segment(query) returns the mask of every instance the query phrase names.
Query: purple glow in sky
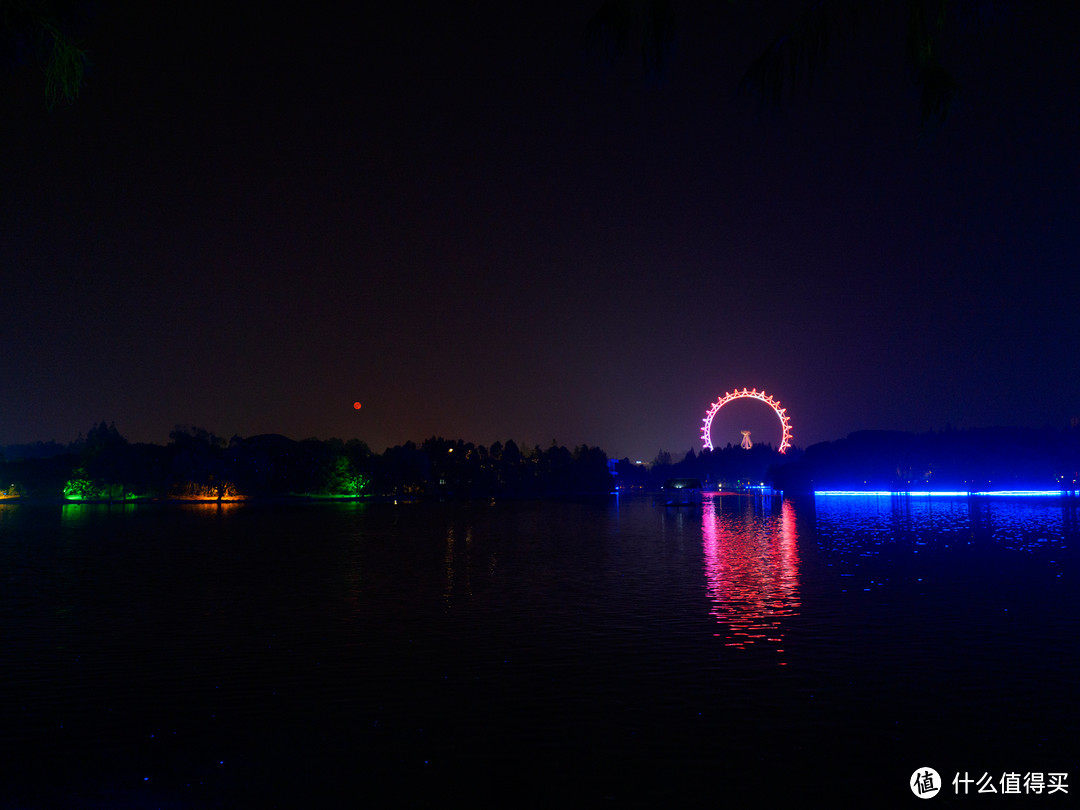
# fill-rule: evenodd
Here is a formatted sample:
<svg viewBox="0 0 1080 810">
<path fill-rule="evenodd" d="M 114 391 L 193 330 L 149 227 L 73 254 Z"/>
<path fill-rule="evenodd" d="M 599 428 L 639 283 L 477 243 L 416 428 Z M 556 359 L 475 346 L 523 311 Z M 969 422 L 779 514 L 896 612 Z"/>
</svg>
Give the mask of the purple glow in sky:
<svg viewBox="0 0 1080 810">
<path fill-rule="evenodd" d="M 39 79 L 27 68 L 4 71 L 0 192 L 1 443 L 73 438 L 104 418 L 132 440 L 164 441 L 175 424 L 197 424 L 218 434 L 360 437 L 375 449 L 436 435 L 489 443 L 597 445 L 616 457 L 697 450 L 704 407 L 735 387 L 757 387 L 785 403 L 802 447 L 859 430 L 1066 424 L 1080 412 L 1077 258 L 1080 254 L 1079 72 L 1080 11 L 1063 4 L 1015 4 L 995 27 L 959 29 L 945 58 L 961 85 L 955 109 L 936 139 L 919 141 L 918 101 L 903 60 L 903 15 L 880 14 L 837 40 L 823 72 L 788 104 L 761 112 L 734 92 L 742 72 L 802 4 L 675 3 L 678 39 L 664 81 L 644 81 L 627 63 L 599 67 L 581 56 L 582 33 L 594 8 L 588 3 L 506 5 L 485 2 L 385 9 L 357 24 L 318 11 L 176 6 L 127 12 L 104 5 L 85 34 L 94 65 L 77 103 L 47 113 Z"/>
</svg>

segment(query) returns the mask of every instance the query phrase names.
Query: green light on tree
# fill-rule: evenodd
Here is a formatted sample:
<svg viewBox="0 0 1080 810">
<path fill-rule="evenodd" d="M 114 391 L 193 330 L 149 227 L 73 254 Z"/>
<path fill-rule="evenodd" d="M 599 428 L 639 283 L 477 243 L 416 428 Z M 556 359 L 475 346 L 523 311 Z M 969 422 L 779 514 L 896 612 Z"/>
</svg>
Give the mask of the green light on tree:
<svg viewBox="0 0 1080 810">
<path fill-rule="evenodd" d="M 368 485 L 369 480 L 355 469 L 348 456 L 342 455 L 337 457 L 331 466 L 327 476 L 326 483 L 322 491 L 317 493 L 317 497 L 338 498 L 359 498 Z"/>
<path fill-rule="evenodd" d="M 105 495 L 104 488 L 100 484 L 89 479 L 84 468 L 80 467 L 73 471 L 73 477 L 66 482 L 63 491 L 65 499 L 72 500 L 101 500 Z"/>
</svg>

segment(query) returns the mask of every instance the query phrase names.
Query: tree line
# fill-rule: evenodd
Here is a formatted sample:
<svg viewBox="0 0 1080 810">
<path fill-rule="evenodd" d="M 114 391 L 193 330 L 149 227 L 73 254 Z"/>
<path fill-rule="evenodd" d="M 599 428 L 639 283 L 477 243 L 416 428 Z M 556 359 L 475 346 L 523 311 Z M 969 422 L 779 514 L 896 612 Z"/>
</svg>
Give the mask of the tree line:
<svg viewBox="0 0 1080 810">
<path fill-rule="evenodd" d="M 1080 490 L 1080 420 L 1067 429 L 996 428 L 934 431 L 922 434 L 893 431 L 860 431 L 841 439 L 779 454 L 767 443 L 745 450 L 737 445 L 686 454 L 679 461 L 663 450 L 648 464 L 612 460 L 598 447 L 521 447 L 512 440 L 487 446 L 435 437 L 374 452 L 360 439 L 296 440 L 273 434 L 225 440 L 201 428 L 177 427 L 165 445 L 128 442 L 112 424 L 100 423 L 73 444 L 48 443 L 5 447 L 0 455 L 0 498 L 95 500 L 168 499 L 307 498 L 538 497 L 623 491 L 659 491 L 670 478 L 697 478 L 708 489 L 738 488 L 765 484 L 792 494 L 828 489 L 993 491 L 1015 489 Z"/>
<path fill-rule="evenodd" d="M 773 469 L 796 458 L 801 451 L 794 448 L 785 455 L 779 454 L 769 443 L 758 443 L 748 450 L 736 445 L 695 452 L 692 448 L 677 462 L 669 451 L 660 451 L 650 464 L 633 463 L 626 457 L 613 465 L 616 486 L 621 491 L 658 491 L 671 478 L 688 478 L 700 480 L 706 489 L 736 489 L 770 483 L 773 477 Z"/>
<path fill-rule="evenodd" d="M 87 436 L 67 446 L 51 443 L 9 448 L 0 459 L 0 490 L 6 497 L 82 500 L 180 499 L 219 500 L 272 497 L 345 498 L 382 497 L 518 497 L 611 492 L 611 479 L 604 451 L 583 445 L 572 450 L 561 446 L 521 448 L 513 440 L 488 446 L 434 437 L 417 444 L 410 442 L 375 454 L 362 440 L 294 440 L 274 434 L 224 439 L 200 428 L 177 427 L 166 445 L 128 442 L 112 424 L 101 423 L 88 430 Z"/>
<path fill-rule="evenodd" d="M 793 495 L 823 490 L 939 491 L 1080 490 L 1080 420 L 1065 428 L 1041 428 L 999 427 L 917 433 L 894 431 L 859 431 L 839 440 L 817 443 L 804 449 L 792 448 L 783 456 L 767 444 L 755 444 L 749 451 L 735 445 L 699 452 L 689 451 L 681 461 L 674 461 L 669 453 L 661 452 L 650 465 L 633 464 L 626 458 L 614 465 L 616 486 L 621 490 L 657 491 L 670 478 L 698 478 L 706 489 L 742 488 L 764 484 Z"/>
<path fill-rule="evenodd" d="M 934 431 L 921 434 L 893 431 L 863 431 L 850 434 L 844 439 L 812 445 L 788 463 L 773 468 L 770 475 L 773 486 L 786 492 L 845 489 L 903 491 L 933 490 L 984 491 L 1035 489 L 1076 491 L 1080 486 L 1080 425 L 1062 429 L 1047 427 L 1039 429 L 1011 427 Z"/>
</svg>

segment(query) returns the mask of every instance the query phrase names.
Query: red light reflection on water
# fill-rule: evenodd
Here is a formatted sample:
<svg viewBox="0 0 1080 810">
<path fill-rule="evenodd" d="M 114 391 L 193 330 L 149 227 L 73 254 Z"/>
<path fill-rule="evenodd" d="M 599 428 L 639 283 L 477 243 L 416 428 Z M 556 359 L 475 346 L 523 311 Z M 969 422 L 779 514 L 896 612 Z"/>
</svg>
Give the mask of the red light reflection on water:
<svg viewBox="0 0 1080 810">
<path fill-rule="evenodd" d="M 754 644 L 775 644 L 778 652 L 783 653 L 782 623 L 785 618 L 797 615 L 799 610 L 799 562 L 794 508 L 790 501 L 782 500 L 778 513 L 769 508 L 768 501 L 759 498 L 705 493 L 703 500 L 703 539 L 707 593 L 713 605 L 710 613 L 726 630 L 715 635 L 726 637 L 728 646 L 745 649 Z"/>
</svg>

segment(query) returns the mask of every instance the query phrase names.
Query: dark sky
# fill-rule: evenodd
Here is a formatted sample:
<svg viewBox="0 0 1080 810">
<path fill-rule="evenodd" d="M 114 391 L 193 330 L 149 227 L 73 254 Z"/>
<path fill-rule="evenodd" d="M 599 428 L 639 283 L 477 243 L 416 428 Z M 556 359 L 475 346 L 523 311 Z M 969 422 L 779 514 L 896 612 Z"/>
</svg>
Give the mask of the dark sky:
<svg viewBox="0 0 1080 810">
<path fill-rule="evenodd" d="M 75 437 L 103 418 L 131 440 L 163 442 L 178 423 L 225 435 L 362 438 L 375 449 L 436 435 L 473 441 L 599 445 L 611 455 L 643 458 L 700 447 L 699 426 L 709 404 L 732 387 L 763 388 L 786 405 L 799 447 L 858 430 L 1066 424 L 1080 413 L 1080 150 L 1080 4 L 1016 3 L 997 27 L 958 29 L 944 57 L 961 83 L 957 107 L 936 139 L 919 139 L 918 98 L 905 67 L 903 16 L 883 13 L 837 41 L 818 80 L 781 109 L 761 111 L 735 92 L 741 73 L 800 3 L 677 2 L 677 45 L 663 82 L 643 80 L 633 61 L 598 67 L 581 54 L 582 34 L 595 2 L 393 4 L 366 17 L 287 7 L 280 11 L 174 4 L 131 12 L 100 3 L 85 34 L 94 65 L 76 104 L 47 112 L 40 77 L 26 67 L 1 74 L 0 273 L 0 444 Z M 759 404 L 741 402 L 716 417 L 714 443 L 738 442 L 744 425 L 761 441 L 779 442 L 779 423 Z"/>
</svg>

